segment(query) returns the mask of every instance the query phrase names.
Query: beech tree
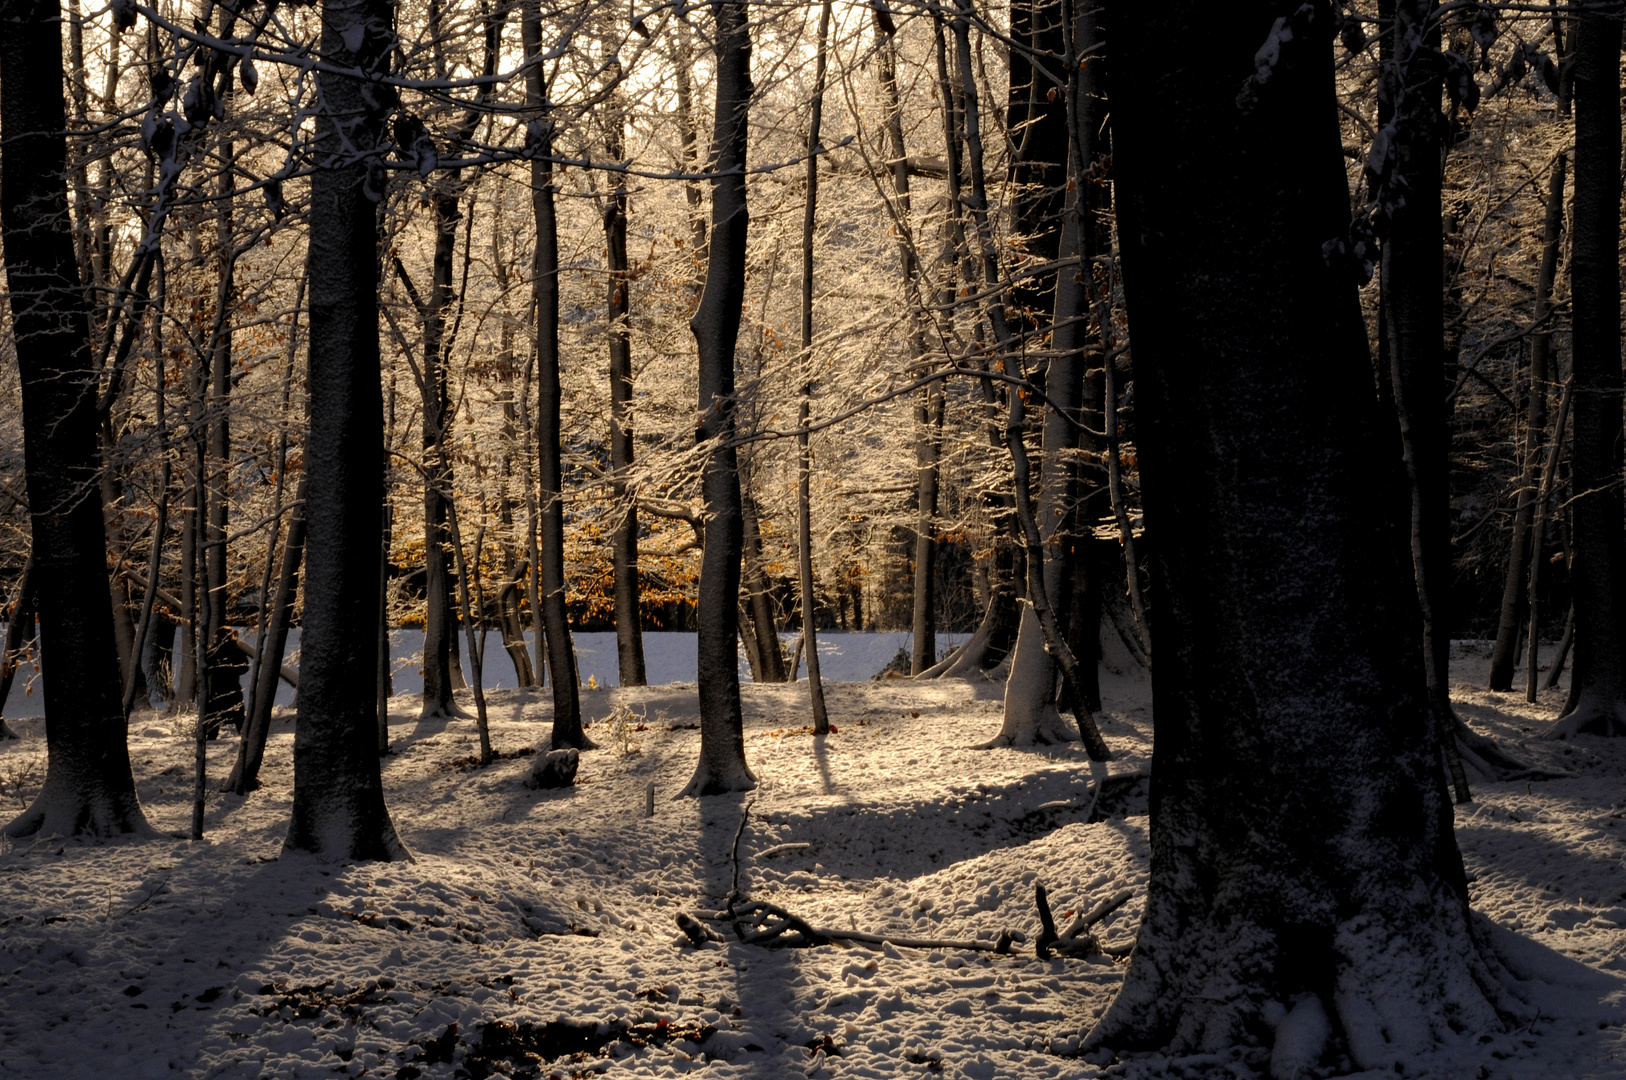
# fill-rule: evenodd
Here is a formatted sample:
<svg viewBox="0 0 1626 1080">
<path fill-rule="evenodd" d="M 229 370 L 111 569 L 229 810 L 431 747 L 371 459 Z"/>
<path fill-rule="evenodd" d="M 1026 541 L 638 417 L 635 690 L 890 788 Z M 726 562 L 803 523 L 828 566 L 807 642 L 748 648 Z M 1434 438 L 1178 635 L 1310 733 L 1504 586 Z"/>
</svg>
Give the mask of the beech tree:
<svg viewBox="0 0 1626 1080">
<path fill-rule="evenodd" d="M 754 788 L 756 780 L 745 760 L 736 645 L 743 532 L 743 515 L 734 436 L 734 365 L 744 287 L 748 218 L 745 169 L 749 108 L 754 89 L 750 72 L 751 45 L 745 0 L 728 0 L 715 4 L 716 105 L 710 171 L 712 210 L 707 269 L 702 297 L 691 323 L 699 354 L 699 421 L 695 437 L 707 452 L 702 481 L 705 538 L 698 606 L 697 676 L 701 717 L 701 756 L 695 772 L 681 795 L 702 796 Z"/>
<path fill-rule="evenodd" d="M 1584 731 L 1602 734 L 1626 734 L 1626 512 L 1621 486 L 1623 455 L 1622 403 L 1626 393 L 1622 372 L 1620 274 L 1621 126 L 1619 108 L 1622 6 L 1583 10 L 1576 33 L 1573 101 L 1576 124 L 1572 257 L 1574 418 L 1575 556 L 1575 657 L 1570 691 L 1561 722 L 1550 733 L 1557 738 Z"/>
<path fill-rule="evenodd" d="M 1312 1065 L 1334 1037 L 1361 1069 L 1392 1068 L 1466 1032 L 1498 1030 L 1502 1015 L 1526 1015 L 1471 914 L 1427 697 L 1409 562 L 1383 470 L 1373 470 L 1391 431 L 1380 411 L 1349 252 L 1349 196 L 1334 105 L 1330 9 L 1317 3 L 1280 18 L 1280 5 L 1256 2 L 1207 20 L 1185 5 L 1123 5 L 1113 21 L 1117 214 L 1131 318 L 1143 487 L 1160 598 L 1150 882 L 1145 916 L 1122 990 L 1086 1038 L 1086 1047 L 1208 1049 L 1284 1035 L 1309 1035 L 1297 1058 Z"/>
<path fill-rule="evenodd" d="M 8 836 L 47 834 L 104 836 L 149 830 L 136 795 L 126 741 L 120 668 L 107 589 L 107 548 L 101 494 L 97 382 L 91 360 L 89 313 L 76 262 L 68 209 L 60 8 L 45 0 L 6 0 L 0 7 L 0 175 L 0 226 L 23 400 L 24 454 L 32 536 L 30 587 L 36 600 L 41 640 L 49 643 L 53 675 L 46 687 L 48 769 L 41 793 L 4 830 Z"/>
<path fill-rule="evenodd" d="M 340 72 L 387 73 L 394 40 L 394 8 L 383 0 L 323 0 L 319 54 L 334 67 L 317 75 L 323 107 L 317 112 L 311 196 L 309 256 L 309 354 L 310 422 L 306 456 L 306 575 L 300 688 L 295 736 L 293 809 L 286 845 L 332 859 L 397 859 L 410 857 L 397 836 L 384 802 L 377 749 L 375 683 L 376 654 L 379 601 L 378 555 L 383 489 L 377 454 L 384 438 L 378 330 L 378 211 L 383 192 L 384 121 L 390 102 L 383 85 Z"/>
</svg>

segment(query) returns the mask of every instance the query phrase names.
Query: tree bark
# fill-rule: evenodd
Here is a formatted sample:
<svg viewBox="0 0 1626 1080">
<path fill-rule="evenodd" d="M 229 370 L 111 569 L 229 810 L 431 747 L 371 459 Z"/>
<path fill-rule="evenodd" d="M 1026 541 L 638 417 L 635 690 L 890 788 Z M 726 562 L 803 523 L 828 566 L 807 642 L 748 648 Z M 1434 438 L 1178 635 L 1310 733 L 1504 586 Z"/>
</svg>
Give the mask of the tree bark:
<svg viewBox="0 0 1626 1080">
<path fill-rule="evenodd" d="M 36 616 L 37 601 L 34 595 L 32 581 L 34 560 L 31 553 L 19 577 L 11 605 L 6 612 L 6 635 L 0 649 L 0 741 L 21 737 L 4 722 L 3 712 L 20 665 L 24 640 L 33 632 Z"/>
<path fill-rule="evenodd" d="M 1122 991 L 1085 1039 L 1085 1049 L 1157 1046 L 1177 1054 L 1269 1040 L 1262 1004 L 1286 1001 L 1343 1046 L 1359 1069 L 1393 1069 L 1434 1048 L 1501 1027 L 1498 1012 L 1532 1014 L 1506 993 L 1475 921 L 1438 761 L 1438 729 L 1430 720 L 1414 596 L 1390 471 L 1372 468 L 1393 446 L 1393 422 L 1378 409 L 1354 275 L 1323 247 L 1348 232 L 1349 196 L 1340 144 L 1326 6 L 1283 47 L 1248 109 L 1237 102 L 1282 8 L 1259 1 L 1231 9 L 1226 20 L 1195 20 L 1179 5 L 1124 5 L 1114 18 L 1114 129 L 1119 229 L 1134 342 L 1138 448 L 1160 600 L 1159 661 L 1152 674 L 1156 717 L 1147 908 Z M 1316 1061 L 1326 1039 L 1302 1050 Z"/>
<path fill-rule="evenodd" d="M 753 681 L 779 683 L 788 681 L 782 647 L 778 636 L 773 604 L 763 563 L 762 548 L 757 507 L 751 491 L 751 470 L 748 466 L 740 469 L 743 555 L 743 572 L 750 626 L 759 668 L 753 671 Z"/>
<path fill-rule="evenodd" d="M 627 252 L 628 196 L 623 174 L 617 174 L 604 214 L 609 273 L 607 304 L 609 323 L 608 342 L 610 369 L 612 492 L 619 515 L 612 537 L 613 584 L 619 679 L 622 686 L 644 686 L 647 682 L 642 635 L 637 541 L 639 528 L 636 504 L 627 481 L 634 459 L 634 443 L 630 420 L 633 380 L 629 318 L 631 274 Z M 612 97 L 607 154 L 614 163 L 624 159 L 624 105 L 618 89 Z"/>
<path fill-rule="evenodd" d="M 287 846 L 334 860 L 411 858 L 394 830 L 383 796 L 376 742 L 376 687 L 369 677 L 377 661 L 378 556 L 383 490 L 377 454 L 384 441 L 378 332 L 378 213 L 384 185 L 383 171 L 357 156 L 381 148 L 388 100 L 378 83 L 325 71 L 316 76 L 323 107 L 316 116 L 311 183 L 309 274 L 309 360 L 310 428 L 306 451 L 306 515 L 310 553 L 306 569 L 301 680 L 294 750 L 294 795 Z M 393 8 L 382 0 L 323 0 L 320 54 L 335 67 L 386 72 L 393 43 Z"/>
<path fill-rule="evenodd" d="M 1626 734 L 1626 505 L 1622 498 L 1623 444 L 1622 401 L 1626 388 L 1623 384 L 1620 322 L 1621 138 L 1619 66 L 1622 4 L 1582 12 L 1575 37 L 1573 104 L 1576 119 L 1571 286 L 1573 314 L 1573 424 L 1572 471 L 1575 550 L 1571 577 L 1575 610 L 1575 641 L 1570 693 L 1563 718 L 1547 734 L 1560 739 L 1574 733 Z"/>
<path fill-rule="evenodd" d="M 3 828 L 7 836 L 47 834 L 104 836 L 149 830 L 138 801 L 129 760 L 121 698 L 121 677 L 108 598 L 106 537 L 100 493 L 96 379 L 91 368 L 90 317 L 77 266 L 68 207 L 60 8 L 42 0 L 5 0 L 0 11 L 0 125 L 6 133 L 0 148 L 0 226 L 23 406 L 24 456 L 41 637 L 52 644 L 53 675 L 45 688 L 47 771 L 42 790 L 30 807 Z"/>
<path fill-rule="evenodd" d="M 591 749 L 595 746 L 582 729 L 577 668 L 567 619 L 563 551 L 564 536 L 561 455 L 558 247 L 553 181 L 553 124 L 541 64 L 541 26 L 536 0 L 529 0 L 524 15 L 524 47 L 534 65 L 527 77 L 527 105 L 530 110 L 531 185 L 535 232 L 533 279 L 537 366 L 537 428 L 540 501 L 539 510 L 540 597 L 553 694 L 554 711 L 551 748 Z"/>
<path fill-rule="evenodd" d="M 823 0 L 820 9 L 814 92 L 810 120 L 806 161 L 806 184 L 802 236 L 801 315 L 801 358 L 803 381 L 798 401 L 797 484 L 798 569 L 801 633 L 796 656 L 806 653 L 810 703 L 816 735 L 827 734 L 830 727 L 817 646 L 816 597 L 814 591 L 811 492 L 812 456 L 808 428 L 814 387 L 812 354 L 814 319 L 814 242 L 818 203 L 818 161 L 827 70 L 828 33 L 832 10 L 831 0 Z M 800 662 L 793 656 L 790 677 L 795 680 Z M 882 54 L 888 59 L 892 56 L 890 42 Z"/>
<path fill-rule="evenodd" d="M 1443 62 L 1438 56 L 1437 0 L 1401 0 L 1393 6 L 1393 30 L 1384 37 L 1388 75 L 1384 78 L 1396 158 L 1390 183 L 1401 195 L 1380 194 L 1380 202 L 1395 203 L 1382 249 L 1380 286 L 1401 452 L 1411 496 L 1408 535 L 1412 551 L 1430 705 L 1443 734 L 1455 731 L 1455 716 L 1449 698 L 1451 539 L 1449 513 L 1449 436 L 1444 338 L 1444 253 L 1440 209 Z M 1441 746 L 1458 803 L 1470 798 L 1454 738 L 1442 738 Z"/>
<path fill-rule="evenodd" d="M 734 446 L 734 365 L 744 288 L 748 217 L 745 176 L 748 112 L 753 89 L 750 72 L 751 45 L 745 0 L 721 0 L 712 7 L 716 21 L 716 108 L 711 161 L 712 214 L 705 288 L 690 325 L 698 350 L 698 444 L 710 446 L 702 475 L 705 534 L 698 604 L 697 676 L 701 724 L 701 760 L 681 796 L 702 796 L 753 789 L 757 782 L 745 759 L 735 636 L 743 538 L 740 484 Z"/>
<path fill-rule="evenodd" d="M 300 505 L 291 513 L 281 554 L 275 595 L 264 641 L 259 643 L 260 657 L 256 667 L 251 709 L 232 772 L 223 788 L 243 796 L 259 786 L 258 777 L 269 732 L 280 666 L 284 655 L 298 589 L 298 578 L 306 540 L 305 498 L 308 485 L 302 479 L 297 495 Z"/>
<path fill-rule="evenodd" d="M 1543 232 L 1543 249 L 1536 290 L 1535 321 L 1538 328 L 1531 338 L 1524 460 L 1521 472 L 1496 639 L 1490 665 L 1489 688 L 1494 691 L 1510 691 L 1517 661 L 1519 637 L 1527 612 L 1526 582 L 1531 546 L 1540 547 L 1540 538 L 1532 532 L 1547 417 L 1547 395 L 1550 382 L 1551 329 L 1545 324 L 1551 313 L 1551 298 L 1556 278 L 1563 223 L 1567 154 L 1560 152 L 1554 163 L 1549 185 Z"/>
</svg>

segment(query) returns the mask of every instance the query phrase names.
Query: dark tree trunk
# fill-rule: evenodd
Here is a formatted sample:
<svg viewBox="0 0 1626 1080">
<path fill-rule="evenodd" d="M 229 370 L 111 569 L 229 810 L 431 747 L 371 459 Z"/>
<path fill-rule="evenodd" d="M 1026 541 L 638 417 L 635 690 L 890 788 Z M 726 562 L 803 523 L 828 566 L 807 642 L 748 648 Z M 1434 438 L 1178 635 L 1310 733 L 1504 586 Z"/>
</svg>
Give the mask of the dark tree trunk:
<svg viewBox="0 0 1626 1080">
<path fill-rule="evenodd" d="M 1327 8 L 1283 49 L 1249 110 L 1237 102 L 1281 6 L 1254 2 L 1202 21 L 1176 5 L 1121 5 L 1113 16 L 1114 129 L 1119 228 L 1135 343 L 1138 448 L 1160 600 L 1150 878 L 1145 916 L 1122 991 L 1087 1037 L 1085 1046 L 1210 1051 L 1271 1038 L 1261 1007 L 1268 1000 L 1294 1004 L 1278 1033 L 1328 1031 L 1360 1069 L 1394 1069 L 1434 1047 L 1499 1028 L 1498 1008 L 1529 1014 L 1506 995 L 1474 925 L 1428 705 L 1411 575 L 1389 482 L 1393 424 L 1378 408 L 1354 276 L 1322 247 L 1348 232 L 1349 198 L 1338 132 Z M 1307 1068 L 1322 1056 L 1324 1037 L 1298 1048 Z"/>
<path fill-rule="evenodd" d="M 6 635 L 0 649 L 0 741 L 19 738 L 18 734 L 5 724 L 3 712 L 22 659 L 22 650 L 26 637 L 32 634 L 36 618 L 37 600 L 33 592 L 32 579 L 34 562 L 31 554 L 20 574 L 10 606 L 6 611 Z"/>
<path fill-rule="evenodd" d="M 559 297 L 557 225 L 554 202 L 552 146 L 553 125 L 540 63 L 541 45 L 540 17 L 535 6 L 527 6 L 524 17 L 524 47 L 535 65 L 528 77 L 527 105 L 532 111 L 529 140 L 533 152 L 531 182 L 535 232 L 533 278 L 537 368 L 540 595 L 554 705 L 551 748 L 589 749 L 595 746 L 582 729 L 577 668 L 567 619 L 563 551 L 563 530 L 560 361 L 558 342 Z"/>
<path fill-rule="evenodd" d="M 1061 59 L 1065 51 L 1062 0 L 1016 0 L 1011 5 L 1011 47 L 1006 129 L 1013 144 L 1008 169 L 1013 188 L 1013 225 L 1029 255 L 1041 260 L 1055 260 L 1060 250 L 1067 174 L 1068 118 L 1064 88 L 1068 79 Z M 1053 271 L 1027 280 L 1012 290 L 1012 302 L 1020 314 L 1019 325 L 1024 332 L 1041 330 L 1051 309 L 1057 276 Z"/>
<path fill-rule="evenodd" d="M 1387 101 L 1396 153 L 1395 164 L 1379 201 L 1398 201 L 1382 250 L 1381 293 L 1391 380 L 1405 472 L 1410 488 L 1410 520 L 1406 527 L 1412 552 L 1430 706 L 1442 731 L 1454 731 L 1455 719 L 1449 696 L 1451 539 L 1449 513 L 1449 437 L 1444 339 L 1444 253 L 1440 209 L 1443 62 L 1433 50 L 1439 39 L 1435 0 L 1401 0 L 1393 9 L 1393 30 L 1384 36 Z M 1453 740 L 1441 741 L 1458 802 L 1468 802 L 1469 793 Z"/>
<path fill-rule="evenodd" d="M 525 638 L 520 601 L 522 583 L 529 575 L 530 563 L 520 557 L 514 543 L 509 538 L 513 523 L 513 502 L 509 485 L 512 478 L 514 453 L 528 454 L 529 436 L 522 437 L 517 421 L 518 411 L 510 387 L 503 391 L 503 423 L 502 491 L 499 501 L 499 520 L 503 528 L 504 581 L 497 598 L 504 647 L 514 665 L 518 686 L 525 687 L 540 685 Z M 502 338 L 505 378 L 511 379 L 515 365 L 511 346 L 512 329 L 505 325 Z"/>
<path fill-rule="evenodd" d="M 806 182 L 802 235 L 801 312 L 801 360 L 804 375 L 798 402 L 797 478 L 798 575 L 801 634 L 796 655 L 806 654 L 810 705 L 815 735 L 828 734 L 830 725 L 818 654 L 811 515 L 811 480 L 812 458 L 808 426 L 814 389 L 812 358 L 814 319 L 814 237 L 817 220 L 819 180 L 818 174 L 823 104 L 827 73 L 828 37 L 832 11 L 832 0 L 823 0 L 820 9 L 814 92 L 810 117 L 805 178 Z M 883 49 L 883 60 L 890 65 L 893 55 L 890 43 Z M 795 680 L 799 663 L 793 658 L 789 677 Z"/>
<path fill-rule="evenodd" d="M 306 531 L 304 502 L 307 486 L 302 480 L 297 498 L 301 504 L 289 515 L 286 538 L 282 548 L 276 589 L 264 641 L 259 643 L 260 653 L 252 696 L 252 705 L 233 770 L 222 788 L 243 795 L 259 787 L 258 776 L 269 731 L 280 669 L 284 655 L 298 587 L 298 577 L 305 546 Z"/>
<path fill-rule="evenodd" d="M 424 461 L 425 595 L 424 673 L 421 712 L 424 718 L 458 715 L 453 694 L 452 658 L 456 643 L 453 623 L 448 551 L 447 504 L 454 483 L 449 451 L 451 413 L 449 379 L 444 348 L 446 309 L 452 297 L 456 229 L 461 216 L 456 196 L 433 196 L 435 237 L 430 294 L 424 307 L 424 331 L 422 397 L 423 418 L 422 441 Z"/>
<path fill-rule="evenodd" d="M 759 659 L 753 674 L 753 681 L 780 683 L 788 680 L 782 648 L 778 637 L 773 603 L 764 569 L 757 507 L 750 489 L 751 469 L 747 467 L 741 469 L 741 496 L 744 584 L 746 588 L 749 619 L 755 654 Z"/>
<path fill-rule="evenodd" d="M 1610 4 L 1607 9 L 1584 11 L 1579 17 L 1575 45 L 1573 104 L 1576 120 L 1571 283 L 1573 314 L 1573 424 L 1572 473 L 1575 552 L 1571 577 L 1575 611 L 1575 637 L 1571 687 L 1564 718 L 1548 734 L 1556 738 L 1575 733 L 1626 734 L 1626 516 L 1621 487 L 1623 464 L 1621 309 L 1620 245 L 1621 139 L 1619 59 L 1621 48 L 1621 4 Z"/>
<path fill-rule="evenodd" d="M 753 90 L 750 72 L 751 42 L 744 0 L 722 0 L 713 7 L 716 20 L 716 109 L 711 161 L 712 217 L 704 292 L 690 326 L 697 342 L 699 375 L 697 442 L 712 443 L 702 475 L 705 534 L 698 605 L 697 675 L 701 723 L 701 753 L 697 769 L 681 795 L 702 796 L 755 788 L 756 780 L 745 760 L 736 647 L 737 609 L 743 540 L 741 495 L 735 448 L 730 443 L 734 433 L 734 357 L 743 299 L 748 218 L 744 170 L 749 106 Z"/>
<path fill-rule="evenodd" d="M 623 178 L 618 175 L 605 208 L 604 220 L 609 266 L 608 296 L 611 421 L 610 441 L 613 496 L 620 515 L 612 537 L 613 584 L 619 679 L 622 686 L 644 686 L 647 681 L 642 637 L 638 559 L 638 522 L 636 502 L 631 496 L 627 478 L 634 459 L 634 444 L 629 414 L 633 393 L 633 375 L 629 321 L 631 276 L 627 252 L 628 196 Z M 615 111 L 610 120 L 610 137 L 607 149 L 610 160 L 620 162 L 624 156 L 624 110 L 618 93 L 612 104 Z"/>
<path fill-rule="evenodd" d="M 305 453 L 308 544 L 299 698 L 294 753 L 294 796 L 287 846 L 337 860 L 410 858 L 394 829 L 383 798 L 376 741 L 376 699 L 372 673 L 377 660 L 378 556 L 383 488 L 377 455 L 384 442 L 377 304 L 379 278 L 378 213 L 385 176 L 356 157 L 382 146 L 387 103 L 375 84 L 323 71 L 316 77 L 324 108 L 317 114 L 311 182 L 309 278 L 309 361 L 310 429 Z M 323 0 L 321 55 L 337 67 L 384 72 L 393 43 L 394 10 L 383 0 Z"/>
<path fill-rule="evenodd" d="M 1537 329 L 1531 338 L 1524 454 L 1496 638 L 1490 666 L 1489 689 L 1510 692 L 1518 655 L 1519 635 L 1527 616 L 1526 582 L 1532 544 L 1540 547 L 1540 540 L 1532 531 L 1547 421 L 1547 395 L 1550 382 L 1551 332 L 1545 321 L 1551 317 L 1551 297 L 1556 278 L 1563 221 L 1567 153 L 1558 154 L 1550 179 L 1543 233 L 1543 252 L 1538 276 L 1534 315 Z"/>
<path fill-rule="evenodd" d="M 66 192 L 67 164 L 60 8 L 37 0 L 4 0 L 0 9 L 0 129 L 0 227 L 22 396 L 25 474 L 32 528 L 33 571 L 42 638 L 51 643 L 52 675 L 45 689 L 47 772 L 41 792 L 30 807 L 4 827 L 5 835 L 51 834 L 103 836 L 149 830 L 137 798 L 126 743 L 119 664 L 108 597 L 107 548 L 99 483 L 97 385 L 91 362 L 89 314 L 76 263 Z"/>
</svg>

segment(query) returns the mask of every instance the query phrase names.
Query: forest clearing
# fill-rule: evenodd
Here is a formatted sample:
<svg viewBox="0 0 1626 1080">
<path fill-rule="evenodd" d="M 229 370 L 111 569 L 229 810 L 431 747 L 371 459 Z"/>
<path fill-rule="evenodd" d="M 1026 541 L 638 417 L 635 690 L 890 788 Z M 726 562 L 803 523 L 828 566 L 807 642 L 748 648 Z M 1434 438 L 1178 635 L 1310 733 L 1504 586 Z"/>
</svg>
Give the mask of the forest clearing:
<svg viewBox="0 0 1626 1080">
<path fill-rule="evenodd" d="M 639 1076 L 1040 1078 L 1267 1075 L 1270 1049 L 1189 1055 L 1133 1054 L 1109 1071 L 1079 1055 L 1080 1035 L 1121 984 L 1123 963 L 1107 956 L 1037 958 L 1034 884 L 1045 884 L 1059 919 L 1129 889 L 1132 897 L 1094 929 L 1106 947 L 1131 943 L 1143 910 L 1148 867 L 1145 784 L 1113 790 L 1091 813 L 1091 766 L 1077 744 L 1025 750 L 971 748 L 999 728 L 997 686 L 898 680 L 829 686 L 833 735 L 810 735 L 803 686 L 745 687 L 746 753 L 761 782 L 753 794 L 673 801 L 692 768 L 698 737 L 692 684 L 584 693 L 600 749 L 584 755 L 576 786 L 556 793 L 527 790 L 523 776 L 550 717 L 544 694 L 500 690 L 489 703 L 500 762 L 476 772 L 473 721 L 416 722 L 409 698 L 392 702 L 393 753 L 383 770 L 387 799 L 414 862 L 336 866 L 282 851 L 291 787 L 292 714 L 279 713 L 259 794 L 211 796 L 206 841 L 163 839 L 88 846 L 44 839 L 10 841 L 0 860 L 0 1075 L 267 1077 Z M 1482 785 L 1456 818 L 1476 911 L 1525 939 L 1526 989 L 1542 1015 L 1525 1029 L 1407 1063 L 1406 1075 L 1448 1078 L 1616 1079 L 1626 1067 L 1626 749 L 1606 738 L 1540 743 L 1547 710 L 1479 689 L 1486 643 L 1459 643 L 1455 690 L 1467 719 L 1566 779 Z M 850 943 L 776 950 L 729 940 L 694 948 L 673 917 L 720 907 L 733 884 L 735 834 L 741 889 L 822 927 L 992 945 L 1005 930 L 1027 936 L 1007 954 Z M 183 834 L 190 806 L 190 730 L 160 722 L 136 726 L 131 745 L 142 801 L 156 828 Z M 1106 674 L 1102 729 L 1117 755 L 1107 775 L 1133 775 L 1150 767 L 1149 684 L 1142 672 Z M 36 739 L 0 746 L 5 799 L 20 807 L 42 775 Z M 617 750 L 606 719 L 620 705 L 636 717 L 627 754 Z M 1304 1076 L 1355 1075 L 1347 1058 Z M 229 740 L 211 751 L 229 768 Z"/>
</svg>

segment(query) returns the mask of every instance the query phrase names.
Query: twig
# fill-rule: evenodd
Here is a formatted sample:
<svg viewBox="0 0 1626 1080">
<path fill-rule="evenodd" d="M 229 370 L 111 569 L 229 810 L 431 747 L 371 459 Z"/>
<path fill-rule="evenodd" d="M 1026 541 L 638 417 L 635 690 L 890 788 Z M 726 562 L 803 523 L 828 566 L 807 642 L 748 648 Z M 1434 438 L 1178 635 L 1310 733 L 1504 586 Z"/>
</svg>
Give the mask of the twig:
<svg viewBox="0 0 1626 1080">
<path fill-rule="evenodd" d="M 152 900 L 166 887 L 171 875 L 167 875 L 161 879 L 148 890 L 138 903 L 122 912 L 119 917 L 123 917 L 145 909 L 149 906 Z"/>
</svg>

